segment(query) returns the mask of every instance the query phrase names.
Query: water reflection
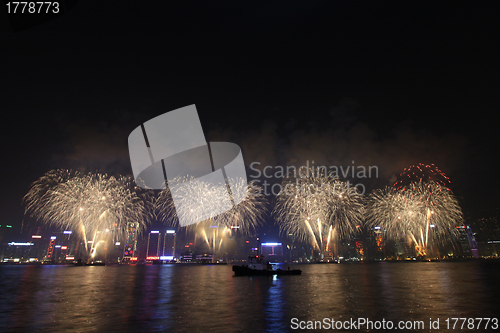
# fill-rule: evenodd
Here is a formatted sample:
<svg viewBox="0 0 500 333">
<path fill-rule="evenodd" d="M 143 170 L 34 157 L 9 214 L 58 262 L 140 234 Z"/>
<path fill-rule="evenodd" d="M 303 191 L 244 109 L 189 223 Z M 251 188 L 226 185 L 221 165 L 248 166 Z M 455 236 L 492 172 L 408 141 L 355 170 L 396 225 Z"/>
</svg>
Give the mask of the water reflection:
<svg viewBox="0 0 500 333">
<path fill-rule="evenodd" d="M 285 298 L 286 294 L 283 289 L 284 279 L 285 277 L 279 277 L 275 275 L 267 278 L 267 296 L 263 306 L 266 320 L 266 331 L 271 332 L 278 332 L 283 330 L 283 322 L 286 322 L 286 303 Z M 285 278 L 290 278 L 288 276 Z"/>
<path fill-rule="evenodd" d="M 155 321 L 155 325 L 153 325 L 153 328 L 160 331 L 168 331 L 171 327 L 170 323 L 173 319 L 172 312 L 169 306 L 172 301 L 172 296 L 175 288 L 172 284 L 172 278 L 174 267 L 170 265 L 160 266 L 159 271 L 158 282 L 159 280 L 158 289 L 158 301 L 156 309 L 154 316 Z"/>
<path fill-rule="evenodd" d="M 423 320 L 428 323 L 429 318 L 468 317 L 495 317 L 499 294 L 500 264 L 472 262 L 459 263 L 390 263 L 325 265 L 305 265 L 297 267 L 303 271 L 302 276 L 264 277 L 234 277 L 230 266 L 184 266 L 180 265 L 146 266 L 67 267 L 57 266 L 0 266 L 0 331 L 36 331 L 79 332 L 92 331 L 147 332 L 170 331 L 190 332 L 210 329 L 216 332 L 240 331 L 247 332 L 263 331 L 272 332 L 290 331 L 291 318 L 307 321 L 328 319 L 345 320 L 362 317 L 374 320 Z"/>
</svg>

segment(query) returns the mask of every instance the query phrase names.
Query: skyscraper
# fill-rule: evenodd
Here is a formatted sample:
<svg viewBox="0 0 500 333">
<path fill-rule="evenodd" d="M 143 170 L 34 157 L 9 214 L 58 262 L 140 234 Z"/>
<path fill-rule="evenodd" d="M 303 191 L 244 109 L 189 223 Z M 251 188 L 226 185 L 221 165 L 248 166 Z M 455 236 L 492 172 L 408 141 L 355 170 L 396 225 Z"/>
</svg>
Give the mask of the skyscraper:
<svg viewBox="0 0 500 333">
<path fill-rule="evenodd" d="M 138 231 L 139 223 L 135 222 L 128 222 L 127 227 L 127 237 L 126 242 L 124 247 L 123 260 L 125 262 L 127 262 L 131 260 L 131 258 L 137 258 L 137 245 Z"/>
</svg>

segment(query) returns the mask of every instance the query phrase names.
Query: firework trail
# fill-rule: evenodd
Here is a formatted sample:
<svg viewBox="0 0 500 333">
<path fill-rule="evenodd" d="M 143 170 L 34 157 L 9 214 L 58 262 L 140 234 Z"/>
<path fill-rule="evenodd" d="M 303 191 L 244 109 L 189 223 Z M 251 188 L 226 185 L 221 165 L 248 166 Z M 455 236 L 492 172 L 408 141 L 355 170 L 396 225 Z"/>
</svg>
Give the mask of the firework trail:
<svg viewBox="0 0 500 333">
<path fill-rule="evenodd" d="M 85 249 L 89 255 L 94 255 L 96 244 L 92 243 L 92 248 L 87 246 L 88 241 L 104 237 L 98 234 L 111 229 L 120 240 L 124 236 L 128 222 L 138 222 L 143 229 L 147 221 L 146 209 L 143 199 L 137 193 L 133 181 L 128 177 L 115 177 L 104 174 L 95 174 L 91 173 L 85 174 L 63 170 L 52 170 L 33 183 L 30 189 L 23 199 L 25 206 L 25 215 L 38 220 L 46 225 L 55 227 L 65 230 L 72 230 L 83 238 Z"/>
<path fill-rule="evenodd" d="M 436 182 L 419 182 L 411 183 L 399 189 L 392 187 L 375 190 L 370 196 L 368 202 L 368 220 L 371 227 L 379 226 L 385 231 L 388 238 L 399 239 L 406 235 L 410 237 L 414 244 L 418 256 L 426 256 L 428 247 L 431 239 L 437 244 L 449 239 L 450 233 L 455 227 L 463 222 L 462 212 L 457 200 L 449 189 Z"/>
<path fill-rule="evenodd" d="M 356 232 L 358 225 L 362 222 L 364 208 L 361 195 L 357 192 L 355 187 L 351 187 L 349 183 L 336 178 L 332 178 L 319 171 L 315 173 L 310 171 L 305 177 L 297 178 L 293 177 L 285 178 L 273 212 L 274 217 L 279 224 L 281 233 L 296 235 L 297 239 L 308 242 L 323 255 L 323 252 L 331 249 L 332 239 L 334 235 L 344 238 Z"/>
</svg>

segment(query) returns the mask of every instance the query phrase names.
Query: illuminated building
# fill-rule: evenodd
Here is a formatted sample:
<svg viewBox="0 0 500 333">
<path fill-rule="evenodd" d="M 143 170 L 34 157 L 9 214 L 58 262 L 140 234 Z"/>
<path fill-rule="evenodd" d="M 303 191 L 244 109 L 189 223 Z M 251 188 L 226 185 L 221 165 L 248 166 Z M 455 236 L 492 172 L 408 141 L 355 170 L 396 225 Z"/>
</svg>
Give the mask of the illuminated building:
<svg viewBox="0 0 500 333">
<path fill-rule="evenodd" d="M 342 242 L 342 248 L 339 254 L 339 258 L 341 256 L 345 258 L 345 260 L 350 261 L 357 261 L 364 260 L 365 256 L 365 252 L 364 243 L 362 239 L 361 240 L 361 235 L 358 235 L 350 237 L 346 240 Z M 379 237 L 380 233 L 375 233 L 376 236 Z M 333 259 L 332 257 L 327 260 Z"/>
<path fill-rule="evenodd" d="M 288 234 L 287 237 L 287 247 L 286 245 L 288 252 L 288 259 L 289 261 L 293 261 L 298 260 L 299 254 L 299 249 L 298 251 L 297 246 L 295 243 L 295 236 L 292 234 Z"/>
<path fill-rule="evenodd" d="M 67 247 L 66 252 L 63 254 L 66 256 L 71 256 L 73 257 L 77 255 L 77 248 L 78 242 L 77 244 L 78 237 L 73 237 L 73 232 L 69 230 L 65 230 L 60 237 L 60 244 Z"/>
<path fill-rule="evenodd" d="M 74 255 L 68 255 L 74 251 L 75 244 L 70 242 L 72 233 L 72 231 L 64 231 L 60 233 L 59 232 L 54 243 L 55 244 L 53 250 L 52 260 L 56 263 L 66 263 L 67 257 L 74 257 Z"/>
<path fill-rule="evenodd" d="M 3 255 L 2 262 L 15 262 L 13 263 L 22 262 L 27 262 L 30 258 L 36 259 L 35 255 L 37 251 L 34 251 L 34 242 L 10 242 L 5 244 L 6 248 L 3 251 Z"/>
<path fill-rule="evenodd" d="M 175 230 L 167 230 L 163 233 L 157 230 L 151 231 L 148 235 L 148 239 L 146 251 L 146 261 L 154 261 L 158 260 L 165 261 L 171 261 L 175 259 L 176 236 L 177 235 Z"/>
<path fill-rule="evenodd" d="M 137 258 L 137 245 L 138 231 L 139 223 L 135 222 L 129 222 L 127 225 L 127 237 L 126 242 L 124 248 L 123 257 L 123 262 L 134 261 L 138 259 L 130 259 L 133 258 Z"/>
<path fill-rule="evenodd" d="M 176 237 L 177 237 L 175 230 L 166 230 L 165 234 L 164 235 L 164 240 L 163 245 L 162 256 L 166 256 L 170 257 L 175 258 Z"/>
<path fill-rule="evenodd" d="M 3 239 L 6 232 L 7 232 L 7 228 L 12 228 L 12 226 L 11 225 L 7 225 L 4 224 L 0 225 L 0 244 L 2 244 Z M 2 255 L 1 253 L 0 255 Z"/>
<path fill-rule="evenodd" d="M 54 250 L 55 246 L 56 236 L 51 236 L 47 250 L 47 252 L 45 256 L 45 260 L 52 261 L 53 259 Z"/>
<path fill-rule="evenodd" d="M 268 257 L 269 261 L 276 258 L 283 257 L 283 252 L 282 243 L 261 243 L 261 254 Z"/>
<path fill-rule="evenodd" d="M 40 228 L 38 228 L 37 233 L 31 236 L 31 240 L 30 241 L 34 243 L 33 250 L 34 253 L 32 258 L 36 258 L 36 261 L 41 261 L 45 255 L 47 247 L 45 245 L 45 241 L 42 235 L 41 234 Z"/>
<path fill-rule="evenodd" d="M 480 218 L 473 222 L 470 226 L 474 231 L 474 236 L 477 242 L 481 257 L 498 257 L 499 252 L 500 248 L 499 246 L 500 242 L 500 225 L 498 222 L 498 218 L 493 216 L 488 217 L 484 217 Z"/>
<path fill-rule="evenodd" d="M 400 260 L 404 260 L 408 258 L 412 258 L 414 255 L 414 248 L 410 242 L 410 238 L 405 235 L 401 235 L 399 239 L 395 240 L 394 245 L 394 251 L 395 259 Z"/>
<path fill-rule="evenodd" d="M 151 231 L 148 235 L 148 239 L 146 253 L 146 260 L 159 260 L 160 256 L 161 234 L 159 231 Z"/>
<path fill-rule="evenodd" d="M 484 247 L 484 252 L 482 247 L 481 252 L 481 253 L 484 257 L 485 255 L 498 258 L 499 257 L 498 253 L 499 253 L 498 249 L 500 248 L 500 240 L 488 240 Z"/>
<path fill-rule="evenodd" d="M 363 248 L 363 251 L 366 258 L 370 260 L 380 260 L 385 258 L 385 247 L 386 243 L 384 230 L 382 230 L 380 226 L 376 226 L 371 228 L 368 233 L 366 238 L 367 248 Z"/>
<path fill-rule="evenodd" d="M 364 257 L 364 253 L 363 242 L 359 240 L 356 240 L 355 243 L 356 250 L 356 254 L 357 254 L 359 258 L 363 258 Z"/>
<path fill-rule="evenodd" d="M 196 255 L 196 262 L 201 263 L 212 263 L 213 261 L 213 255 L 209 254 L 205 254 L 201 255 Z"/>
<path fill-rule="evenodd" d="M 376 248 L 378 252 L 382 252 L 384 248 L 384 241 L 381 229 L 380 227 L 374 227 L 375 241 Z"/>
<path fill-rule="evenodd" d="M 478 246 L 474 235 L 469 225 L 465 226 L 460 226 L 456 227 L 459 233 L 458 240 L 461 247 L 462 252 L 463 256 L 470 257 L 479 258 Z"/>
</svg>

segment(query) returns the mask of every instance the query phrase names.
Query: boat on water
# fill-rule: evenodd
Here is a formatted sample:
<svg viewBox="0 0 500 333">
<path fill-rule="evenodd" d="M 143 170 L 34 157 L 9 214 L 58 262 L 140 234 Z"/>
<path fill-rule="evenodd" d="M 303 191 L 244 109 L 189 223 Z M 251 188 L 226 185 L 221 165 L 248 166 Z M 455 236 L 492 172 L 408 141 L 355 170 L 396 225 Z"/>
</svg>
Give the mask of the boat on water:
<svg viewBox="0 0 500 333">
<path fill-rule="evenodd" d="M 89 263 L 86 265 L 93 266 L 106 266 L 105 262 L 103 261 L 93 261 Z"/>
<path fill-rule="evenodd" d="M 87 263 L 82 262 L 82 259 L 78 259 L 76 263 L 73 264 L 76 266 L 104 266 L 106 265 L 105 262 L 101 261 L 94 261 Z"/>
<path fill-rule="evenodd" d="M 275 265 L 265 261 L 264 256 L 260 255 L 256 255 L 254 256 L 249 256 L 247 265 L 233 265 L 232 268 L 236 276 L 243 276 L 266 275 L 300 275 L 302 271 L 297 269 L 291 270 L 288 266 L 288 270 L 276 269 Z"/>
</svg>

